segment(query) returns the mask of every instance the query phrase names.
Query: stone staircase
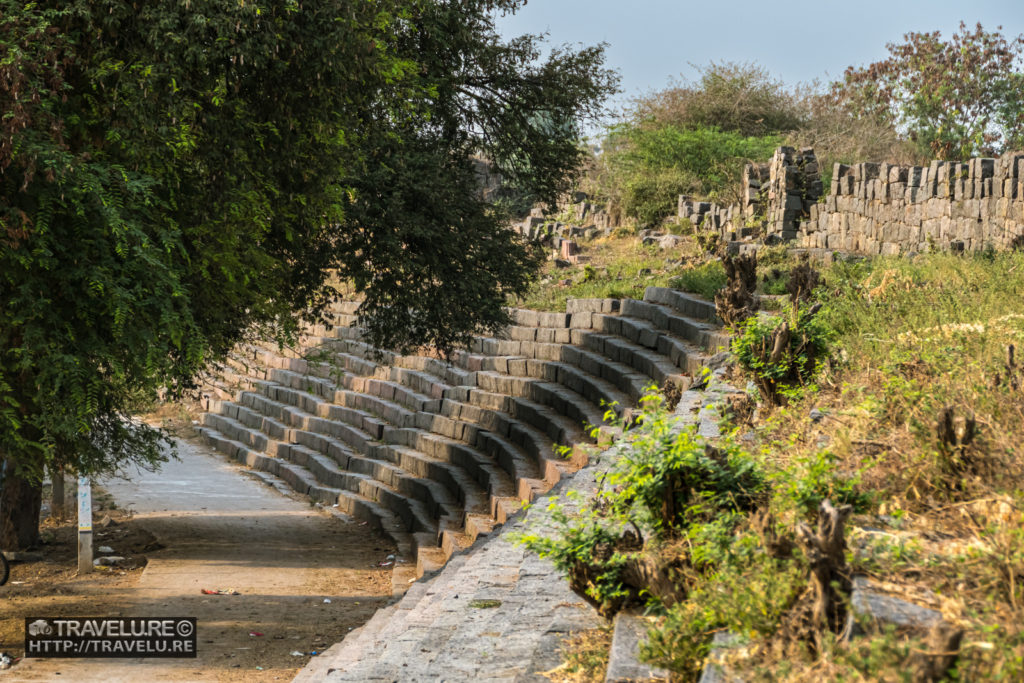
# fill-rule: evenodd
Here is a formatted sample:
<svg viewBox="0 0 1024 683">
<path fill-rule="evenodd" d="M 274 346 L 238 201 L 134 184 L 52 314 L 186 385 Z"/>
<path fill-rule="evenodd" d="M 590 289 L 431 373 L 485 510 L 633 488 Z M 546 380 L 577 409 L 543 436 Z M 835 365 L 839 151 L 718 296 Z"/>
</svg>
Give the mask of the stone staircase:
<svg viewBox="0 0 1024 683">
<path fill-rule="evenodd" d="M 332 310 L 333 326 L 309 326 L 296 349 L 282 350 L 273 344 L 255 343 L 238 347 L 211 386 L 208 403 L 198 430 L 210 445 L 253 468 L 274 475 L 312 499 L 370 523 L 391 537 L 417 577 L 438 570 L 443 564 L 583 464 L 582 455 L 564 457 L 561 447 L 615 438 L 615 429 L 604 420 L 609 410 L 625 417 L 648 385 L 673 383 L 686 390 L 717 350 L 729 341 L 715 321 L 714 304 L 673 290 L 649 287 L 643 300 L 570 300 L 565 314 L 512 310 L 513 323 L 502 338 L 479 337 L 447 362 L 437 358 L 379 351 L 362 342 L 356 319 L 357 302 L 339 302 Z M 396 572 L 396 586 L 406 587 L 402 572 Z"/>
<path fill-rule="evenodd" d="M 590 465 L 568 476 L 526 512 L 502 527 L 498 533 L 455 557 L 436 576 L 415 583 L 400 601 L 377 612 L 366 624 L 348 634 L 345 639 L 309 661 L 295 679 L 296 683 L 327 681 L 331 683 L 473 681 L 548 682 L 543 673 L 562 665 L 562 644 L 570 634 L 600 626 L 606 622 L 574 592 L 549 560 L 540 559 L 515 541 L 515 533 L 557 534 L 559 526 L 547 503 L 557 500 L 564 512 L 572 515 L 596 495 L 602 477 L 618 458 L 618 444 L 592 456 Z M 726 394 L 735 390 L 713 376 L 707 385 L 684 392 L 675 410 L 677 428 L 695 424 L 708 438 L 718 437 L 718 407 Z M 637 662 L 635 647 L 611 652 L 608 681 L 639 680 L 667 680 L 667 676 Z M 618 640 L 620 627 L 617 620 L 615 631 Z"/>
</svg>

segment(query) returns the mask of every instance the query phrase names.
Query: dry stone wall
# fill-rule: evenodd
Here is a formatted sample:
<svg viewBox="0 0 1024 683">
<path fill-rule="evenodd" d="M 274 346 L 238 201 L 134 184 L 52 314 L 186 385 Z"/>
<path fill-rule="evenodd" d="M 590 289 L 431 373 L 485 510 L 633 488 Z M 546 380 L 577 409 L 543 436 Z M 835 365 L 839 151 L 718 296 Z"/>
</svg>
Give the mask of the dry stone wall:
<svg viewBox="0 0 1024 683">
<path fill-rule="evenodd" d="M 894 254 L 933 249 L 960 251 L 974 251 L 990 248 L 1002 249 L 1021 246 L 1024 235 L 1024 154 L 1017 152 L 994 158 L 975 158 L 966 163 L 933 161 L 928 167 L 897 166 L 881 163 L 863 163 L 850 166 L 835 164 L 831 189 L 824 202 L 811 207 L 808 221 L 802 224 L 797 240 L 803 247 L 835 249 L 870 254 Z"/>
<path fill-rule="evenodd" d="M 757 227 L 766 241 L 786 241 L 803 248 L 836 250 L 866 254 L 897 254 L 935 249 L 959 251 L 1024 247 L 1024 152 L 1008 153 L 998 158 L 977 158 L 965 163 L 934 161 L 928 166 L 914 167 L 868 162 L 851 165 L 835 164 L 829 193 L 824 197 L 818 162 L 812 149 L 779 148 L 768 164 L 749 164 L 743 174 L 743 204 L 726 208 L 680 195 L 678 215 L 689 219 L 697 226 L 717 232 L 724 240 L 734 240 Z"/>
<path fill-rule="evenodd" d="M 799 228 L 808 218 L 811 207 L 815 205 L 823 190 L 817 159 L 812 148 L 797 150 L 791 147 L 779 147 L 769 163 L 746 165 L 743 175 L 743 200 L 741 205 L 725 207 L 713 203 L 695 201 L 687 195 L 679 196 L 678 217 L 690 220 L 695 226 L 718 233 L 721 238 L 727 241 L 746 236 L 759 227 L 766 239 L 791 241 L 797 238 Z"/>
</svg>

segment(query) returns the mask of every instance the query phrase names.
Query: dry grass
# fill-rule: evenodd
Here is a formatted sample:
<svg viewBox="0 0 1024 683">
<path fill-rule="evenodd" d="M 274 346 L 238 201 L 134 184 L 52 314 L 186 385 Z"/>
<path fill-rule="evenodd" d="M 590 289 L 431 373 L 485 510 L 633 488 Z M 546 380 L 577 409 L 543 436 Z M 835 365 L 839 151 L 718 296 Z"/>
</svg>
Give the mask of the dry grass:
<svg viewBox="0 0 1024 683">
<path fill-rule="evenodd" d="M 851 533 L 854 569 L 884 583 L 890 593 L 942 612 L 946 619 L 966 630 L 958 673 L 962 680 L 1019 680 L 1024 674 L 1024 440 L 1024 373 L 1006 350 L 1024 347 L 1024 318 L 1019 314 L 1024 285 L 1024 253 L 973 256 L 925 255 L 912 260 L 888 259 L 835 267 L 825 275 L 830 287 L 823 312 L 838 332 L 835 361 L 803 397 L 767 415 L 753 425 L 758 445 L 780 469 L 827 449 L 834 457 L 835 473 L 855 477 L 856 489 L 871 496 L 868 514 L 853 521 L 878 533 Z M 910 654 L 922 644 L 890 632 L 847 644 L 836 643 L 830 651 L 781 677 L 795 680 L 899 680 Z M 945 410 L 951 413 L 955 430 L 942 429 Z M 781 672 L 767 663 L 765 671 L 778 681 Z"/>
<path fill-rule="evenodd" d="M 556 683 L 596 683 L 605 681 L 613 632 L 610 624 L 599 628 L 573 633 L 563 642 L 562 651 L 565 660 L 559 667 L 540 674 Z"/>
</svg>

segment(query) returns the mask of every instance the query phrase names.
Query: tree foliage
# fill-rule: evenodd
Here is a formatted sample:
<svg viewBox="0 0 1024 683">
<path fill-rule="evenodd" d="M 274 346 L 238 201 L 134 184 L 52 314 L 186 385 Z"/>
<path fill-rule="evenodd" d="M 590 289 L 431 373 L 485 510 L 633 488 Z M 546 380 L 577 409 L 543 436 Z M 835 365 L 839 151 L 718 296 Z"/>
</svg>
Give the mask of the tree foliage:
<svg viewBox="0 0 1024 683">
<path fill-rule="evenodd" d="M 1008 39 L 999 31 L 985 31 L 979 22 L 972 32 L 961 22 L 960 28 L 948 41 L 941 38 L 940 32 L 905 34 L 903 44 L 888 44 L 889 57 L 866 67 L 847 69 L 843 80 L 833 85 L 833 97 L 859 115 L 899 126 L 925 150 L 939 159 L 961 160 L 980 155 L 992 155 L 1024 145 L 1024 75 L 1021 71 L 1024 36 Z"/>
<path fill-rule="evenodd" d="M 713 63 L 701 69 L 699 81 L 679 85 L 636 99 L 622 121 L 609 128 L 603 152 L 592 175 L 592 191 L 609 201 L 613 209 L 643 225 L 653 224 L 672 212 L 680 194 L 693 194 L 727 202 L 738 198 L 738 179 L 744 162 L 768 158 L 782 139 L 779 134 L 800 125 L 802 113 L 795 96 L 755 64 Z"/>
<path fill-rule="evenodd" d="M 161 458 L 160 433 L 129 419 L 137 399 L 188 392 L 204 368 L 257 328 L 286 339 L 296 331 L 300 315 L 316 318 L 334 293 L 324 280 L 333 269 L 365 293 L 364 322 L 378 345 L 432 344 L 447 350 L 474 332 L 504 323 L 504 295 L 523 292 L 531 279 L 536 256 L 502 225 L 502 210 L 481 200 L 473 155 L 485 155 L 509 183 L 548 201 L 568 185 L 579 163 L 579 118 L 593 114 L 614 85 L 600 47 L 557 51 L 541 61 L 539 38 L 527 36 L 503 43 L 493 28 L 494 13 L 516 11 L 522 0 L 329 0 L 325 2 L 189 0 L 181 3 L 131 3 L 124 0 L 0 1 L 0 385 L 0 450 L 13 480 L 37 481 L 45 463 L 63 464 L 84 473 L 108 471 L 126 460 L 154 462 Z M 2 520 L 11 513 L 5 501 L 0 512 L 0 540 L 14 544 Z"/>
<path fill-rule="evenodd" d="M 730 188 L 738 181 L 743 165 L 749 161 L 768 158 L 782 141 L 780 136 L 745 137 L 739 133 L 722 131 L 716 128 L 682 128 L 672 124 L 655 127 L 645 127 L 623 124 L 612 129 L 605 143 L 605 182 L 625 214 L 643 224 L 653 224 L 674 211 L 679 194 L 689 194 L 713 198 L 728 197 Z"/>
<path fill-rule="evenodd" d="M 635 100 L 632 118 L 635 122 L 658 127 L 668 125 L 686 129 L 714 127 L 727 132 L 734 132 L 746 137 L 785 133 L 801 126 L 806 115 L 800 99 L 780 81 L 773 78 L 768 71 L 756 63 L 713 62 L 698 69 L 700 75 L 696 82 L 684 82 Z"/>
</svg>

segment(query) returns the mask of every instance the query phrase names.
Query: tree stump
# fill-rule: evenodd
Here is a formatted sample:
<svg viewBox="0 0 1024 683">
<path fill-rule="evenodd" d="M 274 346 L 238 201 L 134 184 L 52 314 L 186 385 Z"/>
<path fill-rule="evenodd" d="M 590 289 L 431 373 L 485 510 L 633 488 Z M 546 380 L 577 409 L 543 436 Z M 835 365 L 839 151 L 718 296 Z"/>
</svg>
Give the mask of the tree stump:
<svg viewBox="0 0 1024 683">
<path fill-rule="evenodd" d="M 749 254 L 734 256 L 728 254 L 722 259 L 728 279 L 726 286 L 714 297 L 718 316 L 726 326 L 732 326 L 752 316 L 757 310 L 755 294 L 757 284 L 756 263 L 756 254 Z"/>
<path fill-rule="evenodd" d="M 915 653 L 911 660 L 912 680 L 916 683 L 937 683 L 946 679 L 949 671 L 956 663 L 964 633 L 963 629 L 954 626 L 945 622 L 939 622 L 930 630 L 926 643 L 926 651 Z"/>
<path fill-rule="evenodd" d="M 822 649 L 821 635 L 826 629 L 834 633 L 839 633 L 846 623 L 847 607 L 852 585 L 850 574 L 845 558 L 846 545 L 843 527 L 852 510 L 852 506 L 846 505 L 836 508 L 826 499 L 819 507 L 816 533 L 804 522 L 797 527 L 797 542 L 810 562 L 812 598 L 812 625 L 815 631 L 818 651 Z"/>
</svg>

